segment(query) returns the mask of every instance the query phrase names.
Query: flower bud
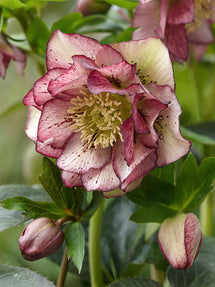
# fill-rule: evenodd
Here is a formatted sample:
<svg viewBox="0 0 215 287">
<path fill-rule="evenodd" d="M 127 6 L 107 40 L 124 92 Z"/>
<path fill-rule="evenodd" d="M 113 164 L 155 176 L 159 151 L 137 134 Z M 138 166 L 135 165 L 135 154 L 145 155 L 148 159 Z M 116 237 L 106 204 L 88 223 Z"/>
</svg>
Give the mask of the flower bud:
<svg viewBox="0 0 215 287">
<path fill-rule="evenodd" d="M 110 5 L 109 4 L 104 2 L 105 1 L 93 0 L 78 0 L 77 3 L 76 12 L 80 12 L 85 16 L 98 13 L 102 13 L 100 14 L 107 12 L 107 11 L 110 7 Z"/>
<path fill-rule="evenodd" d="M 20 236 L 19 241 L 19 248 L 21 252 L 24 259 L 31 261 L 37 260 L 44 257 L 48 256 L 52 254 L 58 250 L 62 244 L 64 240 L 64 233 L 62 229 L 60 224 L 53 220 L 45 217 L 41 217 L 31 222 L 23 231 Z"/>
<path fill-rule="evenodd" d="M 195 259 L 198 254 L 202 240 L 202 233 L 200 228 L 200 224 L 197 217 L 194 214 L 190 213 L 188 214 L 181 214 L 174 217 L 166 219 L 162 224 L 159 231 L 158 236 L 158 240 L 161 251 L 172 266 L 177 269 L 186 269 L 191 267 Z"/>
</svg>

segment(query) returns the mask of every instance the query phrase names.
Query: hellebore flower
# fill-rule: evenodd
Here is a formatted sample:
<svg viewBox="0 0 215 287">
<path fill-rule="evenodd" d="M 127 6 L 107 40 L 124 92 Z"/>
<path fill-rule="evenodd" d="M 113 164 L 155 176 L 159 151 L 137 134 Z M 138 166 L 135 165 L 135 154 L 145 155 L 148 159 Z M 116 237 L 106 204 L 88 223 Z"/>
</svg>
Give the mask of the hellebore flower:
<svg viewBox="0 0 215 287">
<path fill-rule="evenodd" d="M 133 34 L 133 40 L 142 39 L 156 35 L 160 37 L 166 44 L 173 60 L 187 60 L 189 49 L 188 44 L 191 43 L 198 45 L 207 47 L 207 45 L 213 42 L 213 35 L 211 29 L 211 23 L 209 20 L 213 18 L 215 14 L 214 6 L 215 2 L 214 0 L 163 0 L 141 0 L 136 9 L 133 21 L 133 27 L 139 27 Z"/>
<path fill-rule="evenodd" d="M 18 48 L 10 44 L 2 34 L 0 34 L 0 78 L 1 76 L 4 80 L 6 74 L 6 70 L 11 60 L 13 61 L 16 67 L 18 72 L 22 75 L 26 64 L 26 57 L 24 53 Z"/>
<path fill-rule="evenodd" d="M 56 158 L 58 167 L 62 170 L 62 179 L 67 187 L 84 186 L 86 190 L 114 191 L 110 196 L 115 196 L 131 190 L 139 185 L 142 178 L 157 166 L 161 167 L 175 161 L 187 153 L 190 148 L 190 142 L 182 137 L 179 130 L 179 116 L 182 111 L 174 93 L 174 83 L 172 67 L 166 47 L 159 38 L 153 38 L 137 41 L 124 42 L 108 45 L 102 45 L 96 40 L 77 34 L 65 34 L 57 30 L 51 36 L 47 48 L 47 64 L 48 72 L 36 82 L 23 101 L 29 108 L 26 130 L 27 135 L 35 142 L 37 151 L 46 156 Z"/>
<path fill-rule="evenodd" d="M 158 235 L 158 240 L 161 251 L 172 266 L 177 269 L 186 269 L 191 267 L 194 261 L 198 254 L 201 245 L 202 239 L 202 233 L 200 228 L 200 224 L 197 217 L 194 214 L 191 213 L 187 214 L 181 214 L 173 218 L 169 218 L 164 221 L 161 226 Z"/>
<path fill-rule="evenodd" d="M 64 233 L 61 228 L 61 225 L 55 221 L 45 217 L 41 217 L 31 222 L 23 231 L 20 236 L 19 241 L 19 248 L 21 252 L 24 259 L 31 261 L 37 260 L 41 258 L 46 257 L 52 254 L 58 250 L 62 244 L 64 240 Z"/>
</svg>

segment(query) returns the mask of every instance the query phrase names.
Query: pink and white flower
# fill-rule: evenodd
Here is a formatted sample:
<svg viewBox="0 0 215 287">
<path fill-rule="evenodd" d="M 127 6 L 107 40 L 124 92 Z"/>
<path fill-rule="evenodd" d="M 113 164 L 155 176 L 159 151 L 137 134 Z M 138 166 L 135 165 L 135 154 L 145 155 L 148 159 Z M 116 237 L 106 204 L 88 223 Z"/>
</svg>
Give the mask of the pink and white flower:
<svg viewBox="0 0 215 287">
<path fill-rule="evenodd" d="M 22 75 L 26 64 L 26 57 L 24 53 L 18 48 L 10 44 L 2 34 L 0 34 L 0 77 L 2 77 L 4 79 L 6 75 L 6 71 L 9 64 L 11 60 L 13 61 L 19 73 Z"/>
<path fill-rule="evenodd" d="M 55 158 L 58 166 L 62 171 L 62 179 L 67 187 L 83 186 L 88 190 L 99 190 L 106 192 L 104 196 L 115 196 L 131 190 L 139 185 L 142 178 L 157 166 L 161 167 L 177 160 L 188 152 L 190 148 L 190 142 L 181 136 L 179 128 L 179 116 L 182 111 L 174 93 L 174 82 L 172 66 L 167 49 L 159 38 L 150 38 L 145 40 L 124 42 L 108 45 L 102 45 L 96 40 L 77 34 L 65 34 L 56 29 L 51 36 L 47 46 L 47 73 L 37 81 L 24 99 L 24 104 L 29 107 L 26 134 L 36 143 L 36 150 L 43 155 Z"/>
<path fill-rule="evenodd" d="M 211 29 L 211 20 L 215 17 L 214 0 L 141 0 L 136 9 L 133 21 L 133 27 L 139 27 L 133 34 L 133 40 L 142 39 L 153 36 L 159 36 L 166 44 L 173 60 L 187 60 L 189 52 L 189 43 L 193 44 L 198 50 L 200 54 L 197 58 L 200 58 L 208 45 L 214 41 L 213 35 Z"/>
</svg>

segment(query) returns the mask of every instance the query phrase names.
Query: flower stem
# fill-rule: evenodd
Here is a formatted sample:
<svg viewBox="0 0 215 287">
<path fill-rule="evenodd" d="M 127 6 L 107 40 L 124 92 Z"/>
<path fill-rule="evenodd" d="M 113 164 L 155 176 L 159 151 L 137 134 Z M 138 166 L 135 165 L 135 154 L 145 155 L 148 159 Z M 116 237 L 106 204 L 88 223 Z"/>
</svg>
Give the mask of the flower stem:
<svg viewBox="0 0 215 287">
<path fill-rule="evenodd" d="M 213 234 L 213 204 L 214 194 L 215 193 L 211 192 L 204 201 L 200 207 L 200 219 L 201 227 L 203 235 L 208 236 L 212 236 Z"/>
<path fill-rule="evenodd" d="M 101 225 L 102 221 L 103 209 L 104 201 L 103 201 L 93 216 L 90 221 L 89 232 L 89 261 L 90 275 L 91 287 L 100 287 L 104 286 L 101 266 L 102 268 L 101 259 L 101 248 L 100 244 L 101 238 Z"/>
<path fill-rule="evenodd" d="M 161 271 L 157 269 L 156 268 L 153 264 L 150 264 L 150 275 L 151 279 L 158 282 L 163 286 L 165 278 L 165 272 Z"/>
<path fill-rule="evenodd" d="M 56 287 L 63 287 L 64 283 L 64 282 L 66 278 L 68 267 L 68 265 L 69 261 L 67 255 L 67 247 L 65 247 L 64 253 L 62 259 L 60 271 L 58 278 Z"/>
</svg>

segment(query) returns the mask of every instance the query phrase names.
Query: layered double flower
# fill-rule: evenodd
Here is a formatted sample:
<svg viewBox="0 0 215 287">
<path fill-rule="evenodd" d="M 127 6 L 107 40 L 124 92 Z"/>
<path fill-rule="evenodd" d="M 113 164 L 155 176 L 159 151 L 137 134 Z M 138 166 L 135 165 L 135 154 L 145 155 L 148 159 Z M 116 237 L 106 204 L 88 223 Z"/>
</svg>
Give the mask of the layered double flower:
<svg viewBox="0 0 215 287">
<path fill-rule="evenodd" d="M 191 144 L 181 136 L 179 128 L 179 116 L 182 111 L 174 93 L 174 81 L 172 67 L 168 51 L 160 39 L 156 38 L 150 38 L 145 40 L 125 42 L 108 45 L 102 45 L 96 40 L 77 34 L 65 34 L 56 29 L 51 36 L 47 46 L 47 73 L 35 83 L 33 87 L 25 97 L 23 102 L 29 109 L 26 130 L 27 135 L 35 142 L 37 151 L 46 156 L 56 158 L 56 163 L 62 171 L 62 179 L 67 187 L 83 186 L 88 190 L 102 190 L 106 196 L 116 196 L 131 190 L 139 185 L 142 178 L 157 166 L 161 167 L 177 160 L 188 152 Z"/>
<path fill-rule="evenodd" d="M 140 0 L 140 4 L 137 6 L 133 21 L 133 27 L 139 27 L 133 34 L 133 40 L 142 39 L 156 35 L 160 37 L 166 44 L 168 48 L 173 60 L 181 61 L 182 60 L 187 60 L 189 53 L 189 42 L 194 46 L 197 57 L 200 58 L 208 45 L 214 41 L 213 34 L 211 30 L 211 24 L 215 19 L 215 0 Z"/>
</svg>

